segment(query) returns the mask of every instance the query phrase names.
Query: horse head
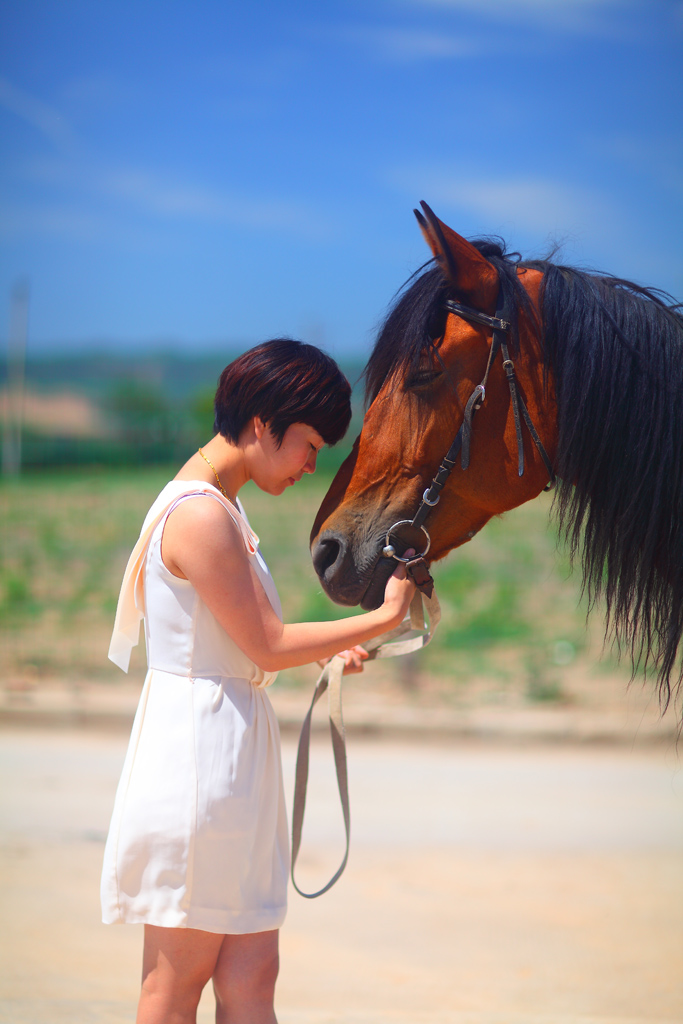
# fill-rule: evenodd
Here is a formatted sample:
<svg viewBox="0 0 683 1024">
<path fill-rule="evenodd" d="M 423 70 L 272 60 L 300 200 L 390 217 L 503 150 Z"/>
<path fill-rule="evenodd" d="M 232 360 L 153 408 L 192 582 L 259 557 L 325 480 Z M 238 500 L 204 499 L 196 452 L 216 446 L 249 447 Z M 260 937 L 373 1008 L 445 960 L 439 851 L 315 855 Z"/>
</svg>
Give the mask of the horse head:
<svg viewBox="0 0 683 1024">
<path fill-rule="evenodd" d="M 512 393 L 501 356 L 491 359 L 492 328 L 447 309 L 449 300 L 493 317 L 502 296 L 513 325 L 510 354 L 518 391 L 550 457 L 554 457 L 557 440 L 556 412 L 552 375 L 545 370 L 540 337 L 539 293 L 543 276 L 539 270 L 519 266 L 504 258 L 496 246 L 474 245 L 443 224 L 424 203 L 425 217 L 414 211 L 434 257 L 433 265 L 408 287 L 387 318 L 365 372 L 369 404 L 361 432 L 324 499 L 312 529 L 311 546 L 314 565 L 325 591 L 336 602 L 370 609 L 378 606 L 396 562 L 382 553 L 393 525 L 401 521 L 411 521 L 445 454 L 463 422 L 466 406 L 475 388 L 486 378 L 485 396 L 472 426 L 469 465 L 458 459 L 425 523 L 430 541 L 428 560 L 437 560 L 472 538 L 490 518 L 535 497 L 548 483 L 548 471 L 528 429 L 522 435 L 524 470 L 520 476 L 519 427 L 514 415 Z M 394 547 L 424 549 L 424 531 L 405 526 L 389 537 Z"/>
</svg>

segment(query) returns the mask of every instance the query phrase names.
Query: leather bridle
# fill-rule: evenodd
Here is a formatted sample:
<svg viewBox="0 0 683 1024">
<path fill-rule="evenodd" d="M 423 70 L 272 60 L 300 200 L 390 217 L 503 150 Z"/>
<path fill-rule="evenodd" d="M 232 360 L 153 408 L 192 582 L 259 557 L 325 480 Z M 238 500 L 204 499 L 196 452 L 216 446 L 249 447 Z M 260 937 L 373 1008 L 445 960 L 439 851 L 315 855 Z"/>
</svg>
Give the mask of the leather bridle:
<svg viewBox="0 0 683 1024">
<path fill-rule="evenodd" d="M 460 453 L 461 467 L 465 471 L 469 466 L 473 414 L 481 408 L 486 396 L 486 387 L 491 367 L 499 351 L 503 358 L 503 366 L 508 382 L 515 426 L 518 457 L 518 476 L 524 474 L 524 456 L 521 419 L 523 418 L 548 472 L 549 482 L 543 490 L 550 490 L 556 481 L 551 462 L 530 416 L 524 399 L 519 390 L 513 362 L 510 358 L 507 342 L 507 333 L 511 327 L 503 290 L 499 288 L 496 315 L 491 316 L 453 300 L 445 301 L 445 310 L 466 320 L 492 328 L 492 340 L 483 380 L 473 390 L 466 404 L 462 423 L 448 451 L 444 457 L 429 487 L 424 491 L 422 500 L 413 519 L 397 521 L 387 532 L 382 556 L 405 563 L 407 571 L 419 589 L 430 596 L 434 587 L 425 559 L 432 541 L 424 523 L 431 509 L 439 502 L 442 490 Z M 427 542 L 421 554 L 405 557 L 397 554 L 391 536 L 397 537 L 396 531 L 401 525 L 421 530 Z"/>
</svg>

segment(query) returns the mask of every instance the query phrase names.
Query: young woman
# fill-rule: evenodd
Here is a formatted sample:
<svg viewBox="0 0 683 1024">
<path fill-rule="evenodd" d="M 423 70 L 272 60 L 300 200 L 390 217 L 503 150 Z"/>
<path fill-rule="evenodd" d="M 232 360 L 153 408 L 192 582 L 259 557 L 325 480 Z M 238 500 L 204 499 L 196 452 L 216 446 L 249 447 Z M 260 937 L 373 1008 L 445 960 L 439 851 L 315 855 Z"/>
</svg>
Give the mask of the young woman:
<svg viewBox="0 0 683 1024">
<path fill-rule="evenodd" d="M 184 465 L 151 507 L 124 576 L 109 657 L 126 670 L 143 616 L 149 666 L 118 791 L 106 849 L 102 883 L 103 921 L 144 923 L 143 978 L 137 1024 L 187 1024 L 194 1021 L 203 986 L 213 979 L 219 1024 L 272 1024 L 274 991 L 278 967 L 278 930 L 285 916 L 289 853 L 277 722 L 265 690 L 280 669 L 326 659 L 343 650 L 349 671 L 360 670 L 364 652 L 357 646 L 400 623 L 415 589 L 400 571 L 388 582 L 384 604 L 375 611 L 331 622 L 284 624 L 275 587 L 237 497 L 247 480 L 275 497 L 315 468 L 318 451 L 343 437 L 350 419 L 350 387 L 333 360 L 312 346 L 281 338 L 246 352 L 223 371 L 215 398 L 216 435 Z"/>
</svg>

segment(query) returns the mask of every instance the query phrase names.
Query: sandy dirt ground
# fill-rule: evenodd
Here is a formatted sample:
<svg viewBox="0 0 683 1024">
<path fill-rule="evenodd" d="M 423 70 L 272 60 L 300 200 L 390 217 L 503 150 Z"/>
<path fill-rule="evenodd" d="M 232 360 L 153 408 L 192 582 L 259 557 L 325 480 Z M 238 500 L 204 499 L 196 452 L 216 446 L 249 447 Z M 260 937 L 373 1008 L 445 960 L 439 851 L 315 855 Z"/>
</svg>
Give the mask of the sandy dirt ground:
<svg viewBox="0 0 683 1024">
<path fill-rule="evenodd" d="M 307 902 L 293 893 L 281 941 L 281 972 L 277 1002 L 280 1024 L 660 1024 L 683 1020 L 683 758 L 670 745 L 645 747 L 523 746 L 447 742 L 402 743 L 353 739 L 349 751 L 353 830 L 351 862 L 338 886 L 321 899 Z M 116 1024 L 135 1020 L 142 929 L 99 924 L 98 885 L 103 844 L 127 738 L 121 733 L 13 728 L 0 731 L 0 861 L 3 928 L 0 933 L 0 1021 L 13 1024 Z M 316 741 L 299 882 L 312 888 L 333 871 L 341 851 L 341 827 L 327 747 Z M 287 738 L 283 752 L 288 791 L 293 780 L 294 746 Z M 205 991 L 198 1020 L 212 1021 L 212 996 Z"/>
</svg>

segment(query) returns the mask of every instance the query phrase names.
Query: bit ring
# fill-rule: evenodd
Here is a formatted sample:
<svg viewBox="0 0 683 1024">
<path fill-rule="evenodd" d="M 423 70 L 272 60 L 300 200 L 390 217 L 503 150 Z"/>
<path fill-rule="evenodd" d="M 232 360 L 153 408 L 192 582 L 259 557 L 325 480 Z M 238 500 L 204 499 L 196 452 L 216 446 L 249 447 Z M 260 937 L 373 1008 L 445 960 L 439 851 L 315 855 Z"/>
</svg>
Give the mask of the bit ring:
<svg viewBox="0 0 683 1024">
<path fill-rule="evenodd" d="M 393 524 L 386 533 L 385 544 L 382 553 L 384 557 L 393 558 L 398 561 L 406 564 L 416 558 L 424 557 L 428 552 L 430 547 L 431 541 L 429 534 L 423 524 L 418 527 L 424 533 L 426 540 L 426 545 L 424 549 L 420 554 L 416 554 L 406 558 L 396 554 L 394 547 L 391 543 L 391 533 L 398 527 L 402 525 L 414 526 L 412 520 L 402 520 Z"/>
</svg>

